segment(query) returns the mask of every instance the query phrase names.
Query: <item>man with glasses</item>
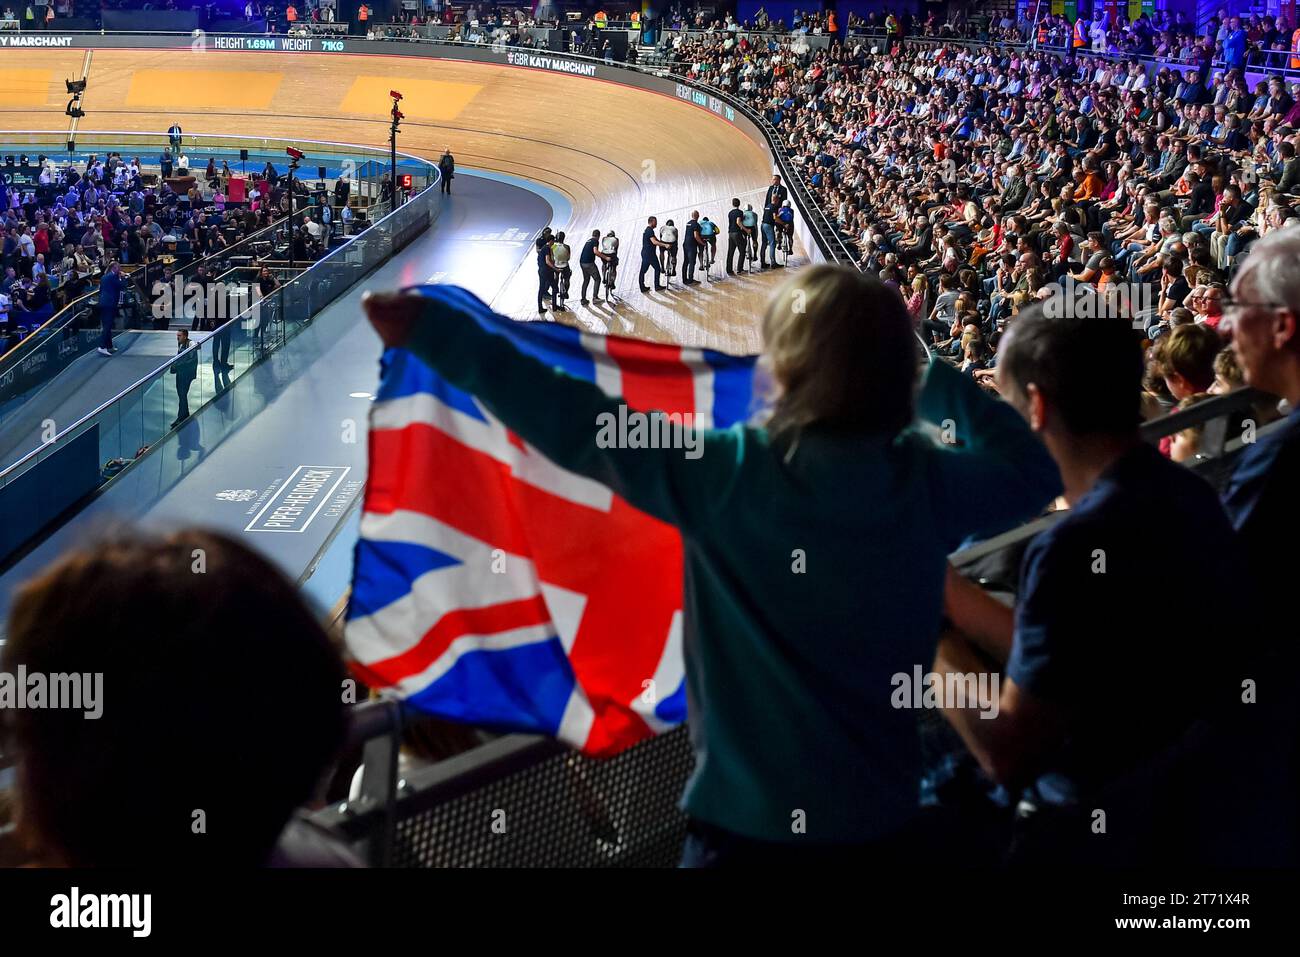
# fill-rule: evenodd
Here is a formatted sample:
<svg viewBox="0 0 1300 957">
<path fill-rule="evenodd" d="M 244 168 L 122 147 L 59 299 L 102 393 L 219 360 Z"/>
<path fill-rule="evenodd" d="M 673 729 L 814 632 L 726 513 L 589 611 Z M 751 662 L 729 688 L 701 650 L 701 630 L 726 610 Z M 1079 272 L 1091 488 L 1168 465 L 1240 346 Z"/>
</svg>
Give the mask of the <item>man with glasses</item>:
<svg viewBox="0 0 1300 957">
<path fill-rule="evenodd" d="M 1300 693 L 1290 603 L 1295 577 L 1294 549 L 1300 540 L 1300 516 L 1292 500 L 1300 484 L 1300 269 L 1300 228 L 1286 228 L 1263 238 L 1253 247 L 1224 300 L 1223 332 L 1231 337 L 1233 350 L 1248 385 L 1286 400 L 1291 410 L 1287 419 L 1256 441 L 1251 420 L 1246 420 L 1245 446 L 1221 499 L 1241 544 L 1257 601 L 1242 601 L 1235 636 L 1248 641 L 1257 633 L 1267 657 L 1242 671 L 1242 687 L 1255 689 L 1245 705 L 1234 710 L 1231 722 L 1211 727 L 1200 748 L 1200 764 L 1217 768 L 1198 801 L 1218 820 L 1236 822 L 1231 828 L 1205 830 L 1216 859 L 1229 863 L 1294 865 L 1300 846 L 1295 809 L 1300 768 L 1297 764 L 1298 716 L 1294 702 Z"/>
<path fill-rule="evenodd" d="M 1223 331 L 1232 337 L 1232 347 L 1249 385 L 1286 400 L 1291 410 L 1283 425 L 1258 441 L 1248 444 L 1223 495 L 1224 504 L 1246 546 L 1252 570 L 1266 587 L 1265 594 L 1275 601 L 1293 584 L 1294 550 L 1300 541 L 1300 516 L 1293 499 L 1300 486 L 1300 267 L 1300 228 L 1287 228 L 1263 238 L 1255 245 L 1232 284 L 1231 295 L 1224 305 Z"/>
</svg>

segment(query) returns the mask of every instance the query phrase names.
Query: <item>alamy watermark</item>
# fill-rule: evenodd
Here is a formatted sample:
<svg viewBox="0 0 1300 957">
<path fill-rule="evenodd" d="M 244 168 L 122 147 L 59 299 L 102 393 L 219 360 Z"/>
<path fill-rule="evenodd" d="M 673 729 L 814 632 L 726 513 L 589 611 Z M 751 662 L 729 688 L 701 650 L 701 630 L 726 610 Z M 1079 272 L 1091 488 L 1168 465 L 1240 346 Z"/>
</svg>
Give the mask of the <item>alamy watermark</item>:
<svg viewBox="0 0 1300 957">
<path fill-rule="evenodd" d="M 682 449 L 687 459 L 699 459 L 703 453 L 703 432 L 694 426 L 694 415 L 690 413 L 668 413 L 660 411 L 642 412 L 630 409 L 624 404 L 620 404 L 617 415 L 611 412 L 602 412 L 596 416 L 597 433 L 596 444 L 600 449 Z"/>
<path fill-rule="evenodd" d="M 219 324 L 239 316 L 256 324 L 260 317 L 262 296 L 259 285 L 251 283 L 228 283 L 221 281 L 202 283 L 176 276 L 169 282 L 156 280 L 151 288 L 152 300 L 151 312 L 154 319 L 162 321 L 203 319 L 212 320 Z"/>
<path fill-rule="evenodd" d="M 900 672 L 891 676 L 891 684 L 894 688 L 890 704 L 897 709 L 978 709 L 981 719 L 995 719 L 999 713 L 1000 689 L 1000 675 L 995 672 L 965 673 L 955 672 L 943 673 L 927 672 L 919 665 L 915 665 L 911 673 Z"/>
<path fill-rule="evenodd" d="M 1109 283 L 1100 289 L 1091 283 L 1079 281 L 1067 274 L 1061 281 L 1048 284 L 1039 290 L 1038 295 L 1043 304 L 1044 315 L 1050 318 L 1111 318 L 1129 320 L 1135 329 L 1144 329 L 1147 318 L 1155 315 L 1157 306 L 1153 286 L 1139 282 Z"/>
<path fill-rule="evenodd" d="M 152 894 L 146 893 L 83 893 L 78 886 L 73 886 L 68 893 L 53 895 L 50 900 L 50 927 L 57 929 L 129 929 L 135 938 L 150 937 L 151 927 Z"/>
<path fill-rule="evenodd" d="M 14 672 L 0 672 L 0 710 L 55 709 L 82 710 L 87 720 L 100 719 L 103 709 L 103 673 L 56 673 L 28 672 L 26 665 L 19 665 Z"/>
</svg>

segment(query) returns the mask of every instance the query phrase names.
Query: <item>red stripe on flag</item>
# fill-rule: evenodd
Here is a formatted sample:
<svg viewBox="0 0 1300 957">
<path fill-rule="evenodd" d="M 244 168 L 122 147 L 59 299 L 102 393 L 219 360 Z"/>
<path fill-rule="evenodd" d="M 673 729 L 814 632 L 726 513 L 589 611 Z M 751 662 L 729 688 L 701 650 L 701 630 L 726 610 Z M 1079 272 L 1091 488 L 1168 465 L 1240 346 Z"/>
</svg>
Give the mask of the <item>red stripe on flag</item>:
<svg viewBox="0 0 1300 957">
<path fill-rule="evenodd" d="M 546 624 L 551 620 L 543 599 L 539 594 L 529 598 L 472 609 L 460 609 L 446 613 L 424 634 L 416 645 L 401 654 L 365 666 L 367 671 L 386 685 L 392 685 L 409 676 L 422 672 L 444 654 L 454 641 L 468 634 L 491 635 L 523 627 Z"/>
<path fill-rule="evenodd" d="M 695 385 L 693 373 L 681 360 L 681 347 L 623 339 L 609 338 L 606 342 L 607 353 L 618 363 L 621 371 L 623 397 L 631 408 L 643 411 L 658 410 L 670 413 L 691 414 L 695 412 Z"/>
<path fill-rule="evenodd" d="M 508 467 L 490 455 L 465 445 L 433 426 L 414 422 L 401 429 L 370 432 L 370 471 L 365 510 L 385 515 L 402 509 L 426 514 L 470 536 L 512 554 L 526 555 L 530 552 L 511 498 L 511 486 L 515 484 Z"/>
</svg>

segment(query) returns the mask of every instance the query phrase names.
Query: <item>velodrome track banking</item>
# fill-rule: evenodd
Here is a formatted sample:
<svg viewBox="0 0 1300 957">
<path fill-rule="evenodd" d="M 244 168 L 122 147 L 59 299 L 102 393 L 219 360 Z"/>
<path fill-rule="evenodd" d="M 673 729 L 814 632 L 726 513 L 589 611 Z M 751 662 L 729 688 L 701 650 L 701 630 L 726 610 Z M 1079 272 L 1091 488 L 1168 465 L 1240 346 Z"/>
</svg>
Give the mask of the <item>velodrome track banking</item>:
<svg viewBox="0 0 1300 957">
<path fill-rule="evenodd" d="M 567 56 L 479 46 L 273 36 L 20 34 L 0 36 L 0 124 L 10 130 L 67 131 L 65 80 L 80 75 L 86 50 L 92 53 L 81 131 L 161 131 L 178 121 L 188 133 L 258 135 L 385 146 L 391 88 L 404 93 L 401 150 L 434 159 L 448 146 L 454 150 L 458 165 L 538 183 L 564 195 L 572 205 L 568 223 L 556 223 L 577 237 L 594 228 L 616 228 L 630 247 L 648 216 L 698 207 L 717 218 L 733 197 L 766 185 L 773 170 L 772 152 L 760 127 L 722 101 L 675 79 Z M 710 298 L 676 302 L 634 301 L 615 325 L 590 325 L 591 329 L 746 354 L 760 347 L 756 318 L 775 278 L 758 276 L 718 287 Z M 524 269 L 494 306 L 519 317 L 532 311 L 535 279 Z"/>
</svg>

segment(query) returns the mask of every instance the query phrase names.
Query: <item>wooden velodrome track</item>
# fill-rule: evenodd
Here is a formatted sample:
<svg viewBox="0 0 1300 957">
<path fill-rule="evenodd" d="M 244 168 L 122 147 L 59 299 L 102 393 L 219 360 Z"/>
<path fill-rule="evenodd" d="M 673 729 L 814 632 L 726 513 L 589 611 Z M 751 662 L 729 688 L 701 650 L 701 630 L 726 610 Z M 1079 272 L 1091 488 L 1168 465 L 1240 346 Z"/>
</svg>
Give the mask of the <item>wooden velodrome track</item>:
<svg viewBox="0 0 1300 957">
<path fill-rule="evenodd" d="M 683 226 L 692 207 L 722 223 L 733 195 L 758 207 L 773 170 L 761 149 L 739 131 L 706 110 L 662 95 L 593 79 L 492 64 L 392 56 L 121 50 L 95 50 L 85 97 L 82 131 L 160 131 L 178 121 L 187 133 L 252 135 L 337 141 L 376 147 L 386 146 L 390 88 L 404 93 L 401 150 L 434 159 L 450 145 L 460 166 L 513 175 L 551 187 L 569 197 L 573 213 L 565 227 L 574 252 L 593 228 L 615 229 L 622 240 L 620 289 L 628 300 L 615 311 L 582 309 L 573 295 L 569 321 L 592 330 L 747 354 L 759 349 L 758 320 L 767 295 L 787 270 L 733 278 L 717 284 L 643 295 L 636 290 L 639 237 L 648 214 Z M 81 74 L 82 50 L 10 50 L 0 64 L 0 127 L 66 132 L 64 79 Z M 536 274 L 529 249 L 528 255 L 492 304 L 517 318 L 536 318 Z"/>
</svg>

